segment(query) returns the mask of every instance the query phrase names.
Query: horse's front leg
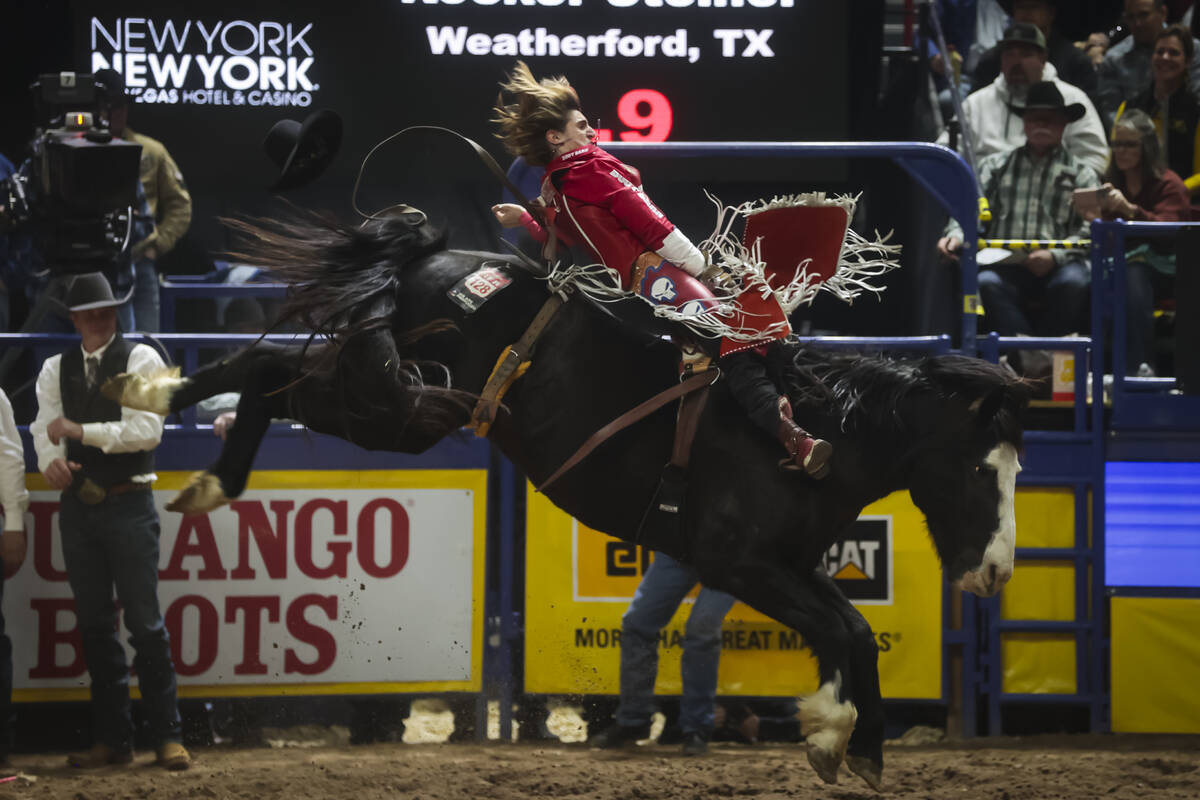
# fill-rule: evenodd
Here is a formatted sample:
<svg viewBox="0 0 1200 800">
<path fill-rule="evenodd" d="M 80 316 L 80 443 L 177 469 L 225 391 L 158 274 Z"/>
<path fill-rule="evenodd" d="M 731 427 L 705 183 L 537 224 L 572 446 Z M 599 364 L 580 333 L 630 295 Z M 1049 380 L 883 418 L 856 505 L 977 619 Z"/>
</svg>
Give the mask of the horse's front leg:
<svg viewBox="0 0 1200 800">
<path fill-rule="evenodd" d="M 881 789 L 883 763 L 882 748 L 885 723 L 878 670 L 878 647 L 869 624 L 863 616 L 847 599 L 823 567 L 817 567 L 813 574 L 813 583 L 826 601 L 840 616 L 847 628 L 850 638 L 850 665 L 853 689 L 852 700 L 858 712 L 858 719 L 848 745 L 846 763 L 850 770 L 861 777 L 876 791 Z"/>
<path fill-rule="evenodd" d="M 858 714 L 854 702 L 854 673 L 851 667 L 852 634 L 838 608 L 830 602 L 823 587 L 816 582 L 812 574 L 800 575 L 776 563 L 757 562 L 736 566 L 727 576 L 721 587 L 764 614 L 799 632 L 817 659 L 820 685 L 816 694 L 800 699 L 799 719 L 806 740 L 808 761 L 825 783 L 836 783 L 838 770 L 845 756 Z"/>
</svg>

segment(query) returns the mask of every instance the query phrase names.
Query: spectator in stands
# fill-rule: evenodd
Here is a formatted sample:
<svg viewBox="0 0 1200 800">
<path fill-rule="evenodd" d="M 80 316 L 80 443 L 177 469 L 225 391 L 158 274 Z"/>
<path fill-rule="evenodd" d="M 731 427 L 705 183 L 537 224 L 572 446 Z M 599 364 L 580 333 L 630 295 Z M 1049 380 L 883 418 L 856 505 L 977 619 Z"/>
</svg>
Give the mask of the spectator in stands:
<svg viewBox="0 0 1200 800">
<path fill-rule="evenodd" d="M 132 246 L 135 266 L 134 329 L 150 332 L 159 332 L 159 285 L 156 263 L 187 231 L 192 217 L 192 202 L 180 170 L 161 142 L 132 130 L 128 125 L 129 107 L 123 79 L 115 70 L 103 69 L 95 73 L 96 80 L 104 85 L 103 108 L 113 135 L 142 145 L 140 178 L 153 222 L 153 231 Z"/>
<path fill-rule="evenodd" d="M 117 608 L 113 602 L 114 585 L 131 639 L 145 716 L 155 741 L 158 764 L 170 770 L 188 769 L 191 757 L 181 743 L 181 722 L 176 699 L 176 681 L 169 641 L 158 602 L 159 523 L 151 487 L 155 479 L 153 451 L 162 437 L 163 417 L 123 408 L 98 391 L 106 380 L 122 372 L 148 374 L 164 368 L 157 351 L 143 344 L 130 345 L 118 332 L 115 306 L 119 304 L 103 274 L 96 272 L 74 277 L 64 300 L 82 342 L 45 361 L 35 384 L 39 410 L 31 429 L 40 469 L 51 487 L 61 492 L 59 518 L 63 558 L 74 598 L 86 665 L 90 674 L 95 744 L 88 752 L 68 756 L 70 766 L 88 768 L 132 762 L 133 729 L 129 691 L 129 668 L 117 631 Z"/>
<path fill-rule="evenodd" d="M 1164 0 L 1125 0 L 1124 20 L 1131 32 L 1130 36 L 1112 46 L 1097 69 L 1100 107 L 1106 126 L 1110 126 L 1122 104 L 1135 98 L 1151 84 L 1153 76 L 1152 66 L 1156 37 L 1164 27 L 1167 12 Z M 1200 86 L 1200 63 L 1193 59 L 1188 68 L 1192 86 Z M 1192 51 L 1196 51 L 1196 42 L 1193 37 Z"/>
<path fill-rule="evenodd" d="M 936 6 L 946 45 L 962 55 L 964 78 L 973 73 L 981 56 L 992 48 L 1000 39 L 1011 20 L 998 0 L 941 0 Z"/>
<path fill-rule="evenodd" d="M 1117 122 L 1113 132 L 1112 157 L 1099 197 L 1102 218 L 1160 222 L 1190 221 L 1191 215 L 1190 201 L 1184 182 L 1176 173 L 1166 167 L 1161 151 L 1155 124 L 1146 113 L 1135 109 L 1126 112 Z M 1155 294 L 1170 294 L 1176 264 L 1173 249 L 1163 250 L 1165 242 L 1158 240 L 1128 241 L 1130 248 L 1126 254 L 1127 274 L 1127 347 L 1126 370 L 1129 374 L 1154 375 L 1153 318 Z"/>
<path fill-rule="evenodd" d="M 684 599 L 699 581 L 695 570 L 657 551 L 651 566 L 647 569 L 623 618 L 620 654 L 620 700 L 614 724 L 589 739 L 590 746 L 604 748 L 621 747 L 649 737 L 651 718 L 655 710 L 654 687 L 657 676 L 659 633 L 669 622 Z M 682 751 L 684 755 L 703 755 L 713 732 L 719 660 L 722 646 L 721 624 L 736 599 L 726 593 L 702 587 L 686 622 L 681 667 L 683 690 L 679 725 L 683 736 Z"/>
<path fill-rule="evenodd" d="M 976 159 L 1011 151 L 1025 143 L 1025 127 L 1017 110 L 1024 106 L 1030 87 L 1040 82 L 1052 83 L 1057 91 L 1073 108 L 1078 107 L 1081 111 L 1066 128 L 1061 142 L 1068 153 L 1089 166 L 1097 175 L 1105 168 L 1108 156 L 1105 134 L 1095 108 L 1082 90 L 1058 78 L 1054 66 L 1046 61 L 1046 40 L 1040 29 L 1029 23 L 1014 23 L 1006 32 L 1000 44 L 1002 72 L 992 83 L 968 96 L 962 107 L 965 120 L 963 136 L 969 136 Z"/>
<path fill-rule="evenodd" d="M 1164 160 L 1174 173 L 1184 179 L 1190 189 L 1200 184 L 1200 149 L 1196 145 L 1200 132 L 1200 103 L 1189 84 L 1188 70 L 1194 58 L 1194 43 L 1189 31 L 1179 23 L 1160 30 L 1155 37 L 1152 64 L 1153 79 L 1140 94 L 1119 106 L 1115 118 L 1118 123 L 1129 109 L 1138 109 L 1148 114 L 1156 127 Z"/>
<path fill-rule="evenodd" d="M 29 498 L 25 485 L 25 463 L 23 447 L 18 434 L 12 409 L 6 394 L 0 389 L 0 503 L 4 518 L 3 532 L 0 536 L 0 559 L 3 563 L 0 575 L 0 598 L 2 598 L 4 582 L 14 576 L 25 559 L 27 543 L 24 527 L 24 517 Z M 12 683 L 13 675 L 11 639 L 6 634 L 3 613 L 0 609 L 0 774 L 9 775 L 9 753 L 12 742 L 12 732 L 10 728 Z"/>
<path fill-rule="evenodd" d="M 1108 33 L 1101 31 L 1090 33 L 1084 44 L 1083 51 L 1096 69 L 1103 60 L 1111 43 Z M 1097 75 L 1097 108 L 1100 108 L 1099 97 L 1099 79 Z"/>
<path fill-rule="evenodd" d="M 1086 225 L 1071 200 L 1075 189 L 1098 187 L 1098 173 L 1064 147 L 1064 130 L 1086 113 L 1080 102 L 1066 104 L 1055 82 L 1041 82 L 1030 87 L 1025 105 L 1012 107 L 1012 112 L 1023 119 L 1027 144 L 984 158 L 979 165 L 979 178 L 993 215 L 985 230 L 988 238 L 1050 240 L 1080 238 L 1086 234 Z M 1079 251 L 1059 249 L 1034 249 L 1027 254 L 979 271 L 979 288 L 989 328 L 1007 336 L 1022 334 L 1058 336 L 1086 329 L 1086 312 L 1089 296 L 1089 274 L 1087 262 Z M 937 247 L 944 257 L 955 259 L 962 244 L 962 228 L 952 219 Z"/>
<path fill-rule="evenodd" d="M 1071 41 L 1057 33 L 1054 26 L 1061 0 L 1007 0 L 1001 3 L 1014 22 L 1035 24 L 1043 34 L 1047 45 L 1048 62 L 1053 65 L 1062 80 L 1083 90 L 1094 103 L 1097 99 L 1097 77 L 1092 59 Z M 990 85 L 1001 72 L 1001 51 L 998 45 L 982 56 L 974 72 L 974 83 L 978 86 Z"/>
</svg>

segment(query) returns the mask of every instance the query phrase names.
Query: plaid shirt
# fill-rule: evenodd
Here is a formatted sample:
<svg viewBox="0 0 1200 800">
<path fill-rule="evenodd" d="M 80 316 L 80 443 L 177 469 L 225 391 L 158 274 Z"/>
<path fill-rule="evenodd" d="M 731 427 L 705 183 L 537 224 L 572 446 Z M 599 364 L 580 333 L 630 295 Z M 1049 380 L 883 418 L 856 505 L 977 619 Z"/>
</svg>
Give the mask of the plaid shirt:
<svg viewBox="0 0 1200 800">
<path fill-rule="evenodd" d="M 1040 160 L 1032 160 L 1025 145 L 1012 150 L 991 155 L 981 160 L 978 167 L 979 179 L 992 214 L 991 221 L 982 225 L 981 237 L 997 239 L 1049 239 L 1056 240 L 1088 238 L 1088 226 L 1074 206 L 1071 195 L 1075 189 L 1099 187 L 1101 181 L 1094 170 L 1060 146 Z M 1056 262 L 1084 259 L 1082 251 L 1052 250 Z M 944 235 L 962 238 L 962 228 L 952 218 Z"/>
</svg>

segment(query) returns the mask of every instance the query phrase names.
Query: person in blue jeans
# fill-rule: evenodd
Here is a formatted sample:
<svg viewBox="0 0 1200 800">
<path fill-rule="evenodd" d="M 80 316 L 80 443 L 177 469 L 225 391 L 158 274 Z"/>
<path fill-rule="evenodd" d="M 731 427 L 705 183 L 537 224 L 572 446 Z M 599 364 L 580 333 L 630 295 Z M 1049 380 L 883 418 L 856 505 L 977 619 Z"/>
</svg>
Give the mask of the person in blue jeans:
<svg viewBox="0 0 1200 800">
<path fill-rule="evenodd" d="M 655 711 L 654 688 L 657 675 L 660 631 L 668 624 L 681 603 L 699 580 L 695 570 L 660 552 L 656 552 L 652 564 L 646 571 L 622 620 L 620 664 L 620 700 L 614 724 L 589 740 L 590 746 L 604 748 L 622 747 L 649 737 L 651 717 Z M 686 623 L 681 663 L 682 693 L 679 724 L 682 734 L 682 752 L 686 755 L 700 755 L 706 752 L 713 728 L 719 662 L 722 644 L 721 625 L 736 598 L 726 593 L 702 587 Z"/>
<path fill-rule="evenodd" d="M 143 344 L 130 344 L 118 332 L 116 307 L 120 304 L 102 272 L 74 276 L 64 301 L 82 340 L 44 362 L 36 383 L 38 414 L 30 428 L 40 469 L 51 488 L 60 491 L 59 524 L 63 557 L 75 603 L 85 662 L 90 676 L 95 745 L 88 751 L 68 756 L 70 766 L 92 768 L 133 762 L 133 728 L 129 687 L 130 670 L 117 631 L 118 607 L 113 599 L 114 588 L 133 649 L 144 714 L 154 740 L 158 764 L 168 770 L 188 769 L 191 759 L 183 744 L 175 675 L 168 635 L 157 599 L 160 524 L 153 496 L 154 451 L 162 439 L 163 418 L 153 413 L 123 408 L 99 391 L 107 379 L 124 372 L 151 374 L 165 367 L 157 351 Z"/>
</svg>

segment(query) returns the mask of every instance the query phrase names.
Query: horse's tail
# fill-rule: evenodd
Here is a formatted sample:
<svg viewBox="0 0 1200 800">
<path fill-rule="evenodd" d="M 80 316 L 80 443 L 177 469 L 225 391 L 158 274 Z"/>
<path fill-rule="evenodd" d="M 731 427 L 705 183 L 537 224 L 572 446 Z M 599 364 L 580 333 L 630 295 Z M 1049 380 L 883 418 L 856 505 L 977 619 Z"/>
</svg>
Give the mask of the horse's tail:
<svg viewBox="0 0 1200 800">
<path fill-rule="evenodd" d="M 289 287 L 276 327 L 292 321 L 311 332 L 310 341 L 321 338 L 333 346 L 321 349 L 326 356 L 311 370 L 333 369 L 340 384 L 346 375 L 341 362 L 345 347 L 360 337 L 390 332 L 391 346 L 410 344 L 426 336 L 454 328 L 448 319 L 425 320 L 407 328 L 395 315 L 405 265 L 421 257 L 445 249 L 446 235 L 429 225 L 420 212 L 392 215 L 373 219 L 357 227 L 341 223 L 331 215 L 299 210 L 288 219 L 228 219 L 222 220 L 243 237 L 243 247 L 229 256 L 265 268 Z M 449 375 L 441 364 L 402 359 L 397 355 L 389 366 L 400 379 L 414 403 L 408 423 L 411 427 L 448 433 L 463 424 L 475 401 L 474 395 L 450 388 L 448 377 L 444 386 L 426 384 L 423 375 Z"/>
</svg>

